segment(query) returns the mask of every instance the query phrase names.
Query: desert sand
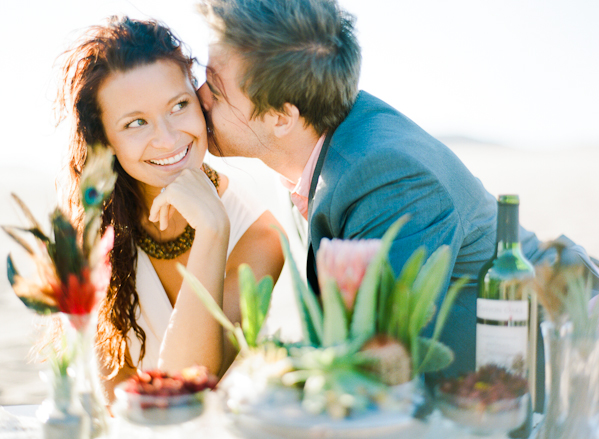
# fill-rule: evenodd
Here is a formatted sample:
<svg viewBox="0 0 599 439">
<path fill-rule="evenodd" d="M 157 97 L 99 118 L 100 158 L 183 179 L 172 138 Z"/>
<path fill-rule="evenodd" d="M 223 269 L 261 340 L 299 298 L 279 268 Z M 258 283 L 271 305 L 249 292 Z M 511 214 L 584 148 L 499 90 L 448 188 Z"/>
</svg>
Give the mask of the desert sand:
<svg viewBox="0 0 599 439">
<path fill-rule="evenodd" d="M 599 256 L 599 230 L 595 222 L 599 215 L 599 185 L 595 181 L 599 157 L 599 148 L 583 148 L 545 152 L 535 152 L 465 141 L 454 141 L 447 143 L 494 196 L 504 193 L 518 193 L 521 200 L 521 222 L 524 227 L 535 231 L 542 240 L 549 240 L 564 234 L 585 247 L 591 255 Z M 6 255 L 10 252 L 19 257 L 18 247 L 1 232 L 0 237 L 0 405 L 40 403 L 47 391 L 39 376 L 39 371 L 44 369 L 45 365 L 27 361 L 27 353 L 32 345 L 36 318 L 16 297 L 9 286 L 5 273 Z M 0 167 L 0 224 L 23 225 L 23 219 L 10 199 L 9 192 L 17 192 L 43 224 L 47 224 L 48 215 L 55 205 L 54 178 L 50 173 L 24 167 L 18 169 Z M 230 160 L 223 164 L 217 160 L 213 161 L 217 168 L 245 181 L 273 211 L 285 228 L 294 247 L 294 254 L 300 268 L 303 254 L 288 208 L 288 200 L 277 181 L 278 177 L 259 162 L 251 160 Z M 293 296 L 290 289 L 288 269 L 284 267 L 284 272 L 276 288 L 268 325 L 269 332 L 280 328 L 283 334 L 290 338 L 297 336 L 299 323 L 296 316 Z M 26 259 L 17 259 L 21 265 L 26 265 Z"/>
</svg>

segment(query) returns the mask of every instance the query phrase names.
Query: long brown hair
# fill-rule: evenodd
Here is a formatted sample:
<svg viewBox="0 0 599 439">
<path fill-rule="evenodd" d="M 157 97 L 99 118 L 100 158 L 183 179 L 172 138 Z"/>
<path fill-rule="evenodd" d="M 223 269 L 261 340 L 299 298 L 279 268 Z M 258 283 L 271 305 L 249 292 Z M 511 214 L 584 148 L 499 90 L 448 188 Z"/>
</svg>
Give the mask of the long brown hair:
<svg viewBox="0 0 599 439">
<path fill-rule="evenodd" d="M 79 195 L 80 176 L 86 160 L 88 145 L 109 145 L 101 120 L 101 110 L 98 100 L 98 92 L 108 76 L 116 72 L 123 72 L 161 60 L 174 61 L 193 82 L 192 67 L 195 60 L 184 53 L 181 41 L 164 25 L 152 20 L 142 21 L 128 18 L 110 17 L 106 25 L 91 26 L 80 38 L 71 49 L 64 53 L 56 105 L 60 123 L 69 114 L 73 120 L 61 199 L 63 208 L 81 230 L 83 213 Z M 108 225 L 114 225 L 115 239 L 111 256 L 112 276 L 107 295 L 101 304 L 98 319 L 97 346 L 105 367 L 114 375 L 124 366 L 127 334 L 132 328 L 141 343 L 140 359 L 145 355 L 145 333 L 136 320 L 139 304 L 139 297 L 135 287 L 137 250 L 133 240 L 133 234 L 144 209 L 138 183 L 124 171 L 116 159 L 115 170 L 118 176 L 113 194 L 104 205 L 102 219 L 102 233 Z"/>
</svg>

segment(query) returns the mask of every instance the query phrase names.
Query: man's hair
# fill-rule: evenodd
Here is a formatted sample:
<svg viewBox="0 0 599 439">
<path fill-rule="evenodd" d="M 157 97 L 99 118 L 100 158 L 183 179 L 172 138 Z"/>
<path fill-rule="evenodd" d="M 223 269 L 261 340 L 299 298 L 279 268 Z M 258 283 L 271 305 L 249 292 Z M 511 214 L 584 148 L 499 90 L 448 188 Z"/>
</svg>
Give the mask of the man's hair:
<svg viewBox="0 0 599 439">
<path fill-rule="evenodd" d="M 341 9 L 336 0 L 200 0 L 198 8 L 217 38 L 217 42 L 240 56 L 245 70 L 241 76 L 239 86 L 254 105 L 252 117 L 259 117 L 271 110 L 284 111 L 284 103 L 294 104 L 308 125 L 312 126 L 320 135 L 329 130 L 335 129 L 348 114 L 357 96 L 361 61 L 360 49 L 354 30 L 354 17 Z"/>
</svg>

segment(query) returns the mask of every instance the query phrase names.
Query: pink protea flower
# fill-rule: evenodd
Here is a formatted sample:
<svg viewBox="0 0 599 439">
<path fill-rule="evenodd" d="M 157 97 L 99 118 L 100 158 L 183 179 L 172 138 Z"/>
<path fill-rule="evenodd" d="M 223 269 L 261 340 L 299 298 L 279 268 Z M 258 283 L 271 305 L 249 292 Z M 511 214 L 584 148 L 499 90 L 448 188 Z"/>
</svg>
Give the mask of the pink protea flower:
<svg viewBox="0 0 599 439">
<path fill-rule="evenodd" d="M 377 239 L 357 240 L 347 240 L 322 238 L 316 257 L 316 262 L 320 287 L 322 291 L 329 279 L 333 278 L 336 282 L 347 310 L 352 311 L 357 293 L 368 266 L 380 247 L 381 241 Z"/>
</svg>

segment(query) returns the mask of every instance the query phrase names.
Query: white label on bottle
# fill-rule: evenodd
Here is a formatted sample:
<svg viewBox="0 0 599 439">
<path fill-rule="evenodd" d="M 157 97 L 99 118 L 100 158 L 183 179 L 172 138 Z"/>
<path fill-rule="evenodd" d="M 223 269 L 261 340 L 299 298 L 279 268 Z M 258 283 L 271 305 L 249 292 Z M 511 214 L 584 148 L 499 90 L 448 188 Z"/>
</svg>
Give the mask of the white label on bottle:
<svg viewBox="0 0 599 439">
<path fill-rule="evenodd" d="M 500 322 L 509 322 L 528 321 L 529 315 L 529 304 L 527 300 L 504 300 L 480 299 L 477 299 L 477 318 L 486 320 L 490 320 Z"/>
<path fill-rule="evenodd" d="M 491 364 L 503 367 L 514 373 L 525 375 L 527 370 L 528 338 L 528 326 L 502 326 L 482 324 L 478 323 L 476 331 L 476 368 L 486 365 Z"/>
</svg>

